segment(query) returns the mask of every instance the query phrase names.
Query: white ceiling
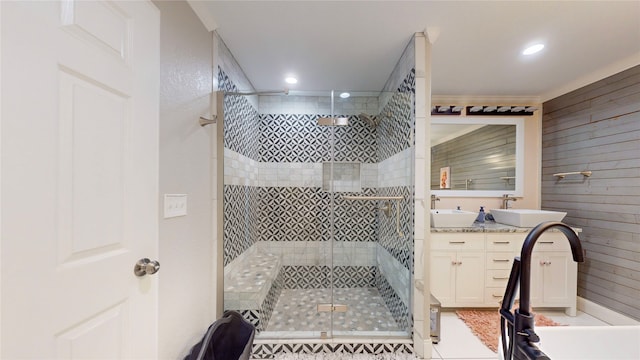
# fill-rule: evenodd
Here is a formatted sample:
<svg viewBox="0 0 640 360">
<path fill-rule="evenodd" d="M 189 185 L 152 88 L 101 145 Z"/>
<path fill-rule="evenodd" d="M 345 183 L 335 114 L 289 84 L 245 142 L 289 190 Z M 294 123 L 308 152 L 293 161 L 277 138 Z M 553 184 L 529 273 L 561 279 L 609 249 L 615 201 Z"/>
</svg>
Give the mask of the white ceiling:
<svg viewBox="0 0 640 360">
<path fill-rule="evenodd" d="M 434 96 L 505 97 L 526 97 L 547 100 L 640 63 L 640 1 L 331 1 L 189 1 L 192 7 L 208 29 L 217 31 L 257 90 L 284 89 L 307 91 L 349 90 L 368 92 L 381 90 L 413 34 L 427 30 L 432 39 L 432 92 Z M 546 46 L 542 52 L 526 58 L 520 54 L 525 45 L 541 40 Z M 300 83 L 287 86 L 283 80 L 288 73 L 296 74 Z"/>
</svg>

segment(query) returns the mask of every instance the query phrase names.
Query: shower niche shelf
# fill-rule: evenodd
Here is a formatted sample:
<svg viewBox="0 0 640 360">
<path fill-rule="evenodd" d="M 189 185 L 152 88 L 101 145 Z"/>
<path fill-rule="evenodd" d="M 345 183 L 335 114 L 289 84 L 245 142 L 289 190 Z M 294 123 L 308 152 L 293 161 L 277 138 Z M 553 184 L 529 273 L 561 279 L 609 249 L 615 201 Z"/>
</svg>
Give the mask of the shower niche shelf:
<svg viewBox="0 0 640 360">
<path fill-rule="evenodd" d="M 361 179 L 361 167 L 359 162 L 322 162 L 322 169 L 323 176 L 322 183 L 322 188 L 324 191 L 343 192 L 362 192 Z"/>
</svg>

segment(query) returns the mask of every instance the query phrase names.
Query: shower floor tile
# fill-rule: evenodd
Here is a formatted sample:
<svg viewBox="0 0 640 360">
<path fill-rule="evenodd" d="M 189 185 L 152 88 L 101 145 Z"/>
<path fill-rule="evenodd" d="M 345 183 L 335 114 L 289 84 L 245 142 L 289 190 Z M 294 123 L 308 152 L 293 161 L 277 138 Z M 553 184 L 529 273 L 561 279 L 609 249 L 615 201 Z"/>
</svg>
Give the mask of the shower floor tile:
<svg viewBox="0 0 640 360">
<path fill-rule="evenodd" d="M 325 312 L 317 313 L 317 304 L 331 303 L 331 289 L 283 289 L 267 326 L 267 331 L 331 331 L 331 313 Z M 400 330 L 376 288 L 350 288 L 348 289 L 335 289 L 334 304 L 344 304 L 348 306 L 347 312 L 342 313 L 334 312 L 333 330 L 338 331 L 400 331 Z"/>
</svg>

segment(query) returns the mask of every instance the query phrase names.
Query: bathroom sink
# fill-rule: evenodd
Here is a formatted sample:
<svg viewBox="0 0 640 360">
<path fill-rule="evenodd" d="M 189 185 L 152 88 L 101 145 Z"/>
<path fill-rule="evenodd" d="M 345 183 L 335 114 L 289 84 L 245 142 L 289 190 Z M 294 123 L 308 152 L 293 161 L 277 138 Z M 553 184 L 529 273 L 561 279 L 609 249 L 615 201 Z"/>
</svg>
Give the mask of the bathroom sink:
<svg viewBox="0 0 640 360">
<path fill-rule="evenodd" d="M 493 216 L 496 222 L 517 227 L 534 227 L 543 222 L 552 221 L 561 221 L 566 216 L 566 212 L 526 209 L 491 209 L 490 212 Z"/>
<path fill-rule="evenodd" d="M 450 209 L 431 209 L 431 227 L 468 227 L 472 226 L 477 216 L 477 213 L 467 211 Z"/>
</svg>

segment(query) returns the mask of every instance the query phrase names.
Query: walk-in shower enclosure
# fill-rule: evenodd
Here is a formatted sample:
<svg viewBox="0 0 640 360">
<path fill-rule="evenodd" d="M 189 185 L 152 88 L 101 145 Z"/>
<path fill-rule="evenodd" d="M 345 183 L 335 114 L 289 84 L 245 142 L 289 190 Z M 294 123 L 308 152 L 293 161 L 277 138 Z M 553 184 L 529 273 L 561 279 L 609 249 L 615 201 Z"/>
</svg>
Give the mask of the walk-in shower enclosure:
<svg viewBox="0 0 640 360">
<path fill-rule="evenodd" d="M 375 96 L 353 96 L 345 100 L 337 96 L 339 91 L 327 91 L 325 96 L 258 96 L 224 95 L 223 137 L 224 141 L 223 229 L 224 237 L 224 309 L 238 311 L 258 329 L 257 339 L 266 338 L 412 337 L 412 287 L 414 250 L 413 179 L 415 70 L 408 67 L 404 73 L 397 72 L 389 88 Z M 219 91 L 237 92 L 237 86 L 222 69 L 217 68 Z M 347 118 L 348 125 L 332 125 L 328 119 Z"/>
</svg>

